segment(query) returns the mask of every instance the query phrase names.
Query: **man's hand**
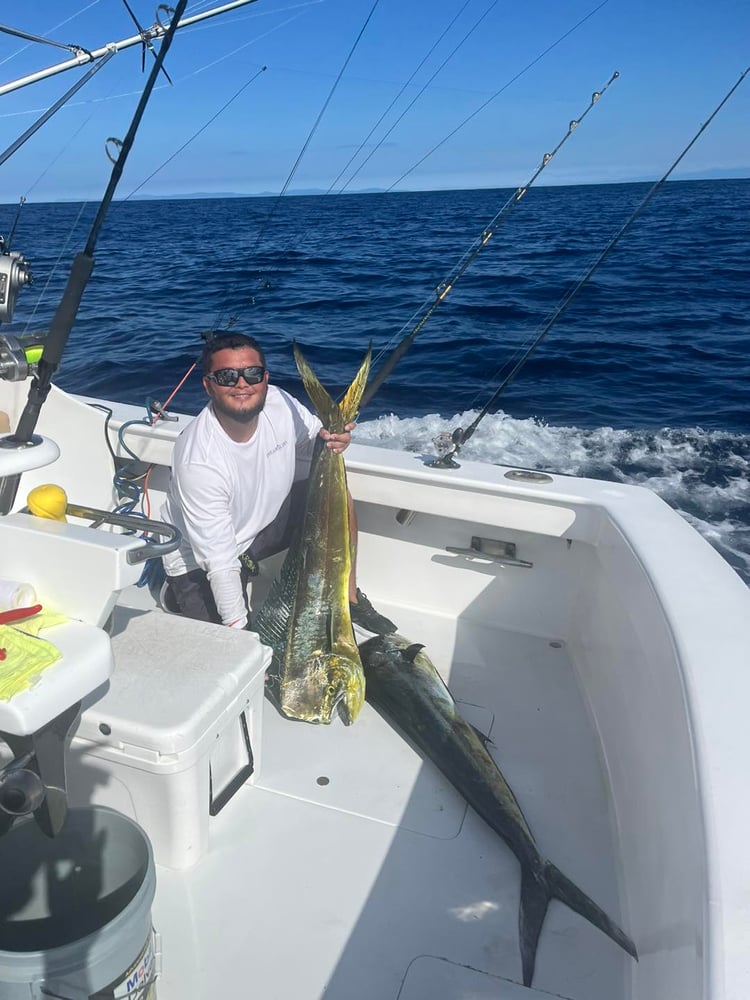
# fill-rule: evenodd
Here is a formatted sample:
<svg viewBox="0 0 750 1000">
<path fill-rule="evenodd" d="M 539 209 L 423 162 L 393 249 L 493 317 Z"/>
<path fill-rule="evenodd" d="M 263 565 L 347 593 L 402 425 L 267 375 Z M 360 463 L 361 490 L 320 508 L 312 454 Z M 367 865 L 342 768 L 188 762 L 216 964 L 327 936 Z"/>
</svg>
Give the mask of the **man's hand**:
<svg viewBox="0 0 750 1000">
<path fill-rule="evenodd" d="M 354 422 L 346 425 L 344 432 L 338 433 L 332 433 L 322 427 L 318 435 L 326 441 L 326 447 L 338 454 L 341 454 L 348 447 L 351 442 L 351 433 L 355 426 Z"/>
</svg>

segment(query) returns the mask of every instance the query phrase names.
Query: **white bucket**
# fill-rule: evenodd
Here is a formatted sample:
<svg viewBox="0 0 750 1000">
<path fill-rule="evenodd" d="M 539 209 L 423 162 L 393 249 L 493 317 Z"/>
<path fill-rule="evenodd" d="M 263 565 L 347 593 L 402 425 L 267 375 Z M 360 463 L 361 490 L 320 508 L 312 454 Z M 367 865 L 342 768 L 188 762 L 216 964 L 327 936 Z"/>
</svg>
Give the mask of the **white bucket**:
<svg viewBox="0 0 750 1000">
<path fill-rule="evenodd" d="M 69 1000 L 155 999 L 155 961 L 150 909 L 155 893 L 155 872 L 151 846 L 144 831 L 130 819 L 108 808 L 96 806 L 69 810 L 64 827 L 56 838 L 46 838 L 32 818 L 15 825 L 0 841 L 0 1000 L 47 1000 L 57 997 Z"/>
</svg>

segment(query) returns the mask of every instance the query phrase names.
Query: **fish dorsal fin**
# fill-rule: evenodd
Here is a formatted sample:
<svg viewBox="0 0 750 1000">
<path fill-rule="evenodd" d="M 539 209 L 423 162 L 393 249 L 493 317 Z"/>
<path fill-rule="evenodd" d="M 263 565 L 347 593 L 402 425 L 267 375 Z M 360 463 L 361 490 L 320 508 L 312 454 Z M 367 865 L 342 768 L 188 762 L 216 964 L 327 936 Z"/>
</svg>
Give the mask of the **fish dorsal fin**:
<svg viewBox="0 0 750 1000">
<path fill-rule="evenodd" d="M 321 421 L 326 429 L 335 432 L 341 432 L 347 424 L 353 421 L 356 416 L 366 386 L 371 360 L 371 349 L 368 350 L 357 374 L 347 390 L 340 405 L 336 403 L 314 373 L 295 342 L 293 346 L 295 360 L 306 391 Z"/>
<path fill-rule="evenodd" d="M 409 662 L 413 663 L 419 652 L 424 648 L 424 644 L 418 643 L 413 643 L 402 650 L 402 654 Z"/>
</svg>

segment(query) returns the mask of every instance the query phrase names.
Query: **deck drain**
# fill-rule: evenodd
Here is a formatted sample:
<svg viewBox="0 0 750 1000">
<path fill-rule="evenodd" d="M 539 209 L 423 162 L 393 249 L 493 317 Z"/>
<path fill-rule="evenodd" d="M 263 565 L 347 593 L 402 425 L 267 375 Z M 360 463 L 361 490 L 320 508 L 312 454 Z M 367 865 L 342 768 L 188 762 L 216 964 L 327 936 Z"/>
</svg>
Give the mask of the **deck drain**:
<svg viewBox="0 0 750 1000">
<path fill-rule="evenodd" d="M 330 779 L 325 776 L 319 776 L 316 780 L 317 784 L 321 786 L 329 785 Z"/>
<path fill-rule="evenodd" d="M 563 641 L 555 640 L 549 643 L 550 647 L 557 649 L 562 648 L 564 645 Z"/>
</svg>

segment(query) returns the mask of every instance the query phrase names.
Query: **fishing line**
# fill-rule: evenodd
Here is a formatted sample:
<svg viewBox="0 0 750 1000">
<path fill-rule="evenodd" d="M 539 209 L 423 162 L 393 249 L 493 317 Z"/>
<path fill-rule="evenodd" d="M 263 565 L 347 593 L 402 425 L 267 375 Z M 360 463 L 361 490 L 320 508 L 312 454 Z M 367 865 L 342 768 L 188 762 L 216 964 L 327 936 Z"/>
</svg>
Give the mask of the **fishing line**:
<svg viewBox="0 0 750 1000">
<path fill-rule="evenodd" d="M 163 38 L 158 55 L 151 69 L 125 138 L 120 145 L 120 151 L 112 170 L 111 177 L 88 237 L 84 251 L 76 256 L 63 296 L 51 324 L 24 409 L 21 414 L 15 432 L 4 439 L 6 447 L 25 447 L 32 443 L 41 408 L 51 389 L 51 379 L 59 364 L 76 317 L 80 302 L 94 266 L 94 249 L 108 210 L 163 62 L 170 47 L 178 24 L 188 0 L 179 0 L 170 24 Z M 11 509 L 16 497 L 21 475 L 5 477 L 0 488 L 0 511 L 6 512 Z"/>
<path fill-rule="evenodd" d="M 426 62 L 472 0 L 467 0 L 462 6 L 431 47 L 378 120 L 331 184 L 325 193 L 329 195 L 333 193 L 333 189 L 351 164 L 362 151 L 371 137 Z M 453 50 L 448 58 L 430 79 L 426 87 L 474 30 L 485 16 L 496 5 L 496 1 L 492 4 Z M 341 194 L 362 168 L 367 161 L 380 147 L 390 133 L 390 130 L 380 140 L 367 158 L 353 174 L 346 183 L 336 194 Z M 292 246 L 298 249 L 302 248 L 304 237 L 310 232 L 310 226 L 306 229 L 299 231 L 296 237 L 291 238 L 287 243 L 287 249 Z M 414 100 L 418 98 L 425 89 L 424 87 Z M 406 111 L 414 104 L 413 100 Z"/>
<path fill-rule="evenodd" d="M 345 60 L 301 149 L 281 190 L 274 201 L 262 225 L 250 253 L 255 252 L 269 225 L 279 205 L 281 199 L 286 192 L 308 148 L 337 89 L 345 71 L 380 1 L 375 0 Z"/>
<path fill-rule="evenodd" d="M 78 212 L 69 229 L 68 235 L 48 273 L 46 281 L 35 301 L 25 325 L 24 332 L 28 333 L 37 314 L 46 299 L 46 295 L 79 223 L 90 202 L 84 201 L 80 206 Z M 25 201 L 59 160 L 74 143 L 80 133 L 90 124 L 98 109 L 93 107 L 89 114 L 67 138 L 58 152 L 48 163 L 27 189 L 23 197 Z M 94 72 L 101 62 L 90 69 L 89 73 Z M 83 104 L 90 104 L 98 102 L 83 102 Z M 108 57 L 102 57 L 102 61 L 106 61 Z M 79 105 L 70 105 L 69 110 L 74 107 Z M 114 81 L 111 90 L 116 85 Z M 107 101 L 107 96 L 101 101 Z"/>
<path fill-rule="evenodd" d="M 264 39 L 287 26 L 302 16 L 302 12 L 288 18 L 247 42 L 230 51 L 188 74 L 182 79 L 186 80 L 199 75 L 211 69 L 236 55 L 240 52 Z M 203 27 L 218 27 L 218 25 L 207 25 Z"/>
<path fill-rule="evenodd" d="M 111 52 L 92 66 L 81 79 L 77 82 L 16 140 L 0 155 L 0 167 L 8 159 L 30 138 L 63 106 L 112 58 L 115 52 Z"/>
<path fill-rule="evenodd" d="M 449 133 L 426 153 L 386 189 L 386 193 L 390 192 L 436 151 L 452 138 L 469 122 L 484 110 L 494 100 L 568 37 L 583 24 L 607 4 L 610 0 L 603 0 L 599 4 L 538 55 L 484 102 Z"/>
<path fill-rule="evenodd" d="M 93 0 L 93 2 L 88 4 L 81 9 L 48 30 L 47 34 L 54 32 L 98 4 L 101 0 Z M 30 45 L 23 45 L 15 52 L 10 54 L 0 61 L 0 67 L 31 47 Z M 48 41 L 45 37 L 42 41 Z M 75 49 L 75 46 L 69 47 Z M 67 48 L 69 46 L 61 46 Z"/>
<path fill-rule="evenodd" d="M 237 16 L 231 20 L 227 19 L 221 23 L 201 23 L 193 26 L 193 32 L 220 28 L 224 24 L 236 24 L 243 20 L 255 19 L 274 16 L 307 7 L 320 5 L 326 0 L 305 0 L 305 2 L 293 4 L 286 7 L 276 8 L 272 10 L 254 10 L 253 12 Z M 206 0 L 195 8 L 198 13 L 204 8 L 209 8 L 215 0 Z"/>
<path fill-rule="evenodd" d="M 122 200 L 127 201 L 140 190 L 167 165 L 173 160 L 212 124 L 267 68 L 263 66 L 235 92 L 215 114 L 210 118 L 150 174 Z"/>
<path fill-rule="evenodd" d="M 250 249 L 251 254 L 255 253 L 269 226 L 279 206 L 280 202 L 287 190 L 318 128 L 327 108 L 360 41 L 380 1 L 375 0 L 347 56 L 299 153 L 280 191 L 277 195 L 260 227 L 253 245 Z M 227 321 L 224 315 L 225 306 L 222 304 L 217 311 L 214 329 L 221 329 Z"/>
<path fill-rule="evenodd" d="M 437 286 L 434 298 L 430 297 L 406 324 L 392 337 L 388 346 L 411 325 L 410 331 L 400 342 L 368 385 L 362 399 L 361 409 L 365 407 L 411 346 L 421 330 L 437 308 L 496 232 L 500 226 L 595 105 L 619 75 L 616 70 L 600 91 L 594 92 L 588 105 L 580 116 L 569 123 L 567 131 L 550 153 L 545 153 L 540 164 L 524 187 L 518 188 L 466 252 L 456 266 L 453 275 Z M 384 348 L 378 355 L 378 360 L 385 352 Z"/>
<path fill-rule="evenodd" d="M 182 83 L 210 69 L 277 31 L 282 29 L 302 15 L 301 13 L 289 18 L 226 54 L 178 78 L 177 82 Z M 139 90 L 131 90 L 115 94 L 111 94 L 88 101 L 70 104 L 71 108 L 91 103 L 105 103 L 112 100 L 119 100 L 138 94 Z M 17 111 L 6 114 L 0 114 L 0 119 L 30 114 L 40 109 L 30 109 L 25 111 Z M 217 27 L 220 25 L 206 24 L 190 25 L 192 31 Z M 310 3 L 295 5 L 296 6 L 309 6 L 313 3 L 323 2 L 323 0 L 310 0 Z M 158 92 L 163 87 L 155 87 Z M 213 4 L 213 0 L 209 0 L 209 4 Z M 261 15 L 246 15 L 248 17 Z"/>
<path fill-rule="evenodd" d="M 552 327 L 571 304 L 596 271 L 631 227 L 685 156 L 738 88 L 750 71 L 748 66 L 687 144 L 659 180 L 654 183 L 650 190 L 603 250 L 599 254 L 576 285 L 560 302 L 531 344 L 492 395 L 475 419 L 465 430 L 458 428 L 451 434 L 441 435 L 436 442 L 441 453 L 431 464 L 437 466 L 456 467 L 453 458 L 463 444 L 473 435 L 479 424 L 502 393 L 510 384 L 545 338 Z"/>
<path fill-rule="evenodd" d="M 352 174 L 343 186 L 337 193 L 343 193 L 372 157 L 379 149 L 395 128 L 418 100 L 433 81 L 479 26 L 497 4 L 498 0 L 494 0 L 429 78 L 413 99 L 381 138 L 363 161 Z M 360 152 L 391 109 L 392 109 L 413 79 L 471 1 L 467 0 L 422 60 L 383 114 L 331 185 L 327 193 L 331 193 L 333 188 Z"/>
</svg>

